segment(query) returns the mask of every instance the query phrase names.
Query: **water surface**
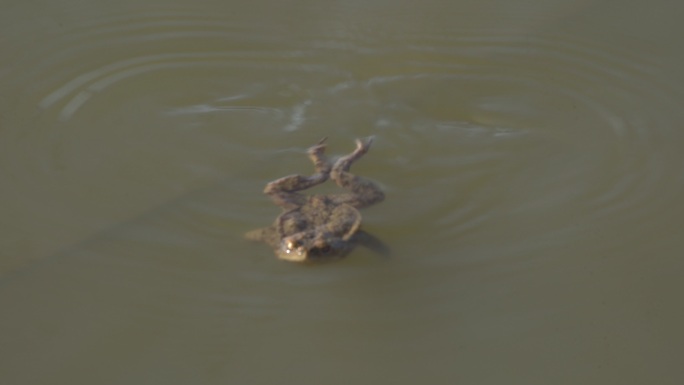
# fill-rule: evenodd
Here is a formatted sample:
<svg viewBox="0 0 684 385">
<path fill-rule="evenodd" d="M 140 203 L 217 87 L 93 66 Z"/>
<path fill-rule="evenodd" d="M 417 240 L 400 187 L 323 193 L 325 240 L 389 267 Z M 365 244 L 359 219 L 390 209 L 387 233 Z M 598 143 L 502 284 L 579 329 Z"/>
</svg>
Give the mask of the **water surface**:
<svg viewBox="0 0 684 385">
<path fill-rule="evenodd" d="M 197 2 L 41 2 L 8 4 L 0 17 L 0 176 L 3 180 L 0 252 L 0 374 L 11 384 L 285 383 L 524 383 L 531 384 L 680 383 L 684 312 L 680 303 L 683 246 L 682 227 L 684 84 L 680 70 L 684 57 L 676 39 L 682 31 L 672 2 L 631 5 L 605 1 L 425 2 Z M 365 227 L 393 248 L 390 259 L 360 249 L 341 262 L 309 268 L 277 261 L 267 247 L 244 242 L 243 232 L 270 223 L 279 212 L 261 192 L 266 182 L 288 174 L 312 172 L 304 149 L 327 135 L 330 154 L 350 152 L 356 137 L 376 136 L 373 150 L 352 169 L 381 183 L 388 200 L 364 211 Z"/>
</svg>

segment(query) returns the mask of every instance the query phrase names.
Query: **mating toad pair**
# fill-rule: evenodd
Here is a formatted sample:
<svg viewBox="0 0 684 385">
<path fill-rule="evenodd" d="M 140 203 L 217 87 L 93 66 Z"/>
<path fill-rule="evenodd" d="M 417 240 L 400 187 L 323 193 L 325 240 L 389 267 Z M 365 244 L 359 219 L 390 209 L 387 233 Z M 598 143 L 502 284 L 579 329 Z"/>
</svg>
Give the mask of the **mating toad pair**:
<svg viewBox="0 0 684 385">
<path fill-rule="evenodd" d="M 315 167 L 315 174 L 308 176 L 294 175 L 287 176 L 268 183 L 264 191 L 276 204 L 284 209 L 271 226 L 246 233 L 248 239 L 265 242 L 273 248 L 278 258 L 290 261 L 305 262 L 345 256 L 357 243 L 376 244 L 377 240 L 360 229 L 362 218 L 358 209 L 381 202 L 384 198 L 384 193 L 374 182 L 352 174 L 349 171 L 352 164 L 368 152 L 373 138 L 364 141 L 356 139 L 356 150 L 332 163 L 325 155 L 325 138 L 310 148 L 307 152 Z M 338 194 L 305 196 L 299 192 L 320 184 L 330 179 L 348 192 Z"/>
</svg>

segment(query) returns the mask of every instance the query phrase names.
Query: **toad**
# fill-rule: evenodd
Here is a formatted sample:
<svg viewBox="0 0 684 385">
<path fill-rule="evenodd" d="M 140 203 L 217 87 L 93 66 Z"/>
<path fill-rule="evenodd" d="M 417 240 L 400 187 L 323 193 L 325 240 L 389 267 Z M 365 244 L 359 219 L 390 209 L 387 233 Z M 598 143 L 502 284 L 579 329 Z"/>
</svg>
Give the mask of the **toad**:
<svg viewBox="0 0 684 385">
<path fill-rule="evenodd" d="M 384 201 L 384 193 L 374 182 L 350 173 L 350 166 L 367 153 L 373 141 L 372 137 L 365 140 L 356 139 L 356 150 L 332 163 L 325 155 L 325 138 L 308 149 L 307 153 L 314 165 L 315 173 L 309 176 L 295 175 L 286 176 L 268 183 L 263 192 L 284 209 L 271 226 L 251 231 L 244 235 L 247 239 L 264 242 L 273 248 L 277 257 L 283 260 L 297 262 L 307 262 L 339 258 L 346 255 L 358 244 L 363 244 L 379 252 L 385 252 L 386 248 L 378 239 L 360 229 L 362 217 L 358 209 Z M 325 182 L 330 178 L 339 186 L 348 191 L 338 194 L 304 196 L 300 192 Z"/>
</svg>

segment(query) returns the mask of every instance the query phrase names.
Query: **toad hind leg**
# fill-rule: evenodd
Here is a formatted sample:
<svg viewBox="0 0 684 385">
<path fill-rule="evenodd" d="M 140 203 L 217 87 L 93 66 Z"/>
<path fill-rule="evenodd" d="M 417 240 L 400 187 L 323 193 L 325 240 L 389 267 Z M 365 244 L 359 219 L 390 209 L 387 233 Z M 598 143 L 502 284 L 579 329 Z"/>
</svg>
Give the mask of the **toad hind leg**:
<svg viewBox="0 0 684 385">
<path fill-rule="evenodd" d="M 349 193 L 336 196 L 336 200 L 340 203 L 348 204 L 356 208 L 360 208 L 372 205 L 381 202 L 384 198 L 384 193 L 375 182 L 352 174 L 349 171 L 352 164 L 368 152 L 373 140 L 372 136 L 365 142 L 359 139 L 356 140 L 356 149 L 351 153 L 337 160 L 332 169 L 330 174 L 332 179 L 341 187 L 350 191 Z"/>
<path fill-rule="evenodd" d="M 306 197 L 295 192 L 307 189 L 324 182 L 329 178 L 331 170 L 331 164 L 324 154 L 326 145 L 324 143 L 327 138 L 324 138 L 315 145 L 309 148 L 307 152 L 315 167 L 315 173 L 309 176 L 296 175 L 292 175 L 280 178 L 267 184 L 264 190 L 265 194 L 269 195 L 275 204 L 288 209 L 300 206 L 306 201 Z"/>
</svg>

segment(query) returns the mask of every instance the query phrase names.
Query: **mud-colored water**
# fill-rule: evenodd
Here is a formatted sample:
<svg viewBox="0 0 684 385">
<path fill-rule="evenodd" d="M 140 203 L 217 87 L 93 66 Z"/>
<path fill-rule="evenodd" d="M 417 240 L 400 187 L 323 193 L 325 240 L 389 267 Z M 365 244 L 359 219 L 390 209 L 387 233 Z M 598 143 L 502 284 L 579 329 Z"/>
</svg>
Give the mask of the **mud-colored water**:
<svg viewBox="0 0 684 385">
<path fill-rule="evenodd" d="M 678 2 L 633 4 L 604 1 L 424 2 L 243 2 L 141 2 L 18 2 L 4 6 L 0 18 L 0 208 L 0 376 L 6 384 L 189 384 L 264 383 L 329 384 L 374 383 L 680 384 L 684 313 L 681 303 L 684 208 L 680 203 L 684 182 L 684 86 Z M 270 223 L 279 211 L 261 192 L 266 182 L 288 174 L 312 172 L 304 149 L 327 135 L 331 154 L 350 152 L 354 138 L 375 135 L 375 145 L 353 170 L 382 184 L 388 200 L 364 211 L 364 226 L 393 249 L 387 259 L 360 248 L 342 262 L 306 267 L 276 260 L 269 248 L 242 240 L 243 232 Z"/>
</svg>

